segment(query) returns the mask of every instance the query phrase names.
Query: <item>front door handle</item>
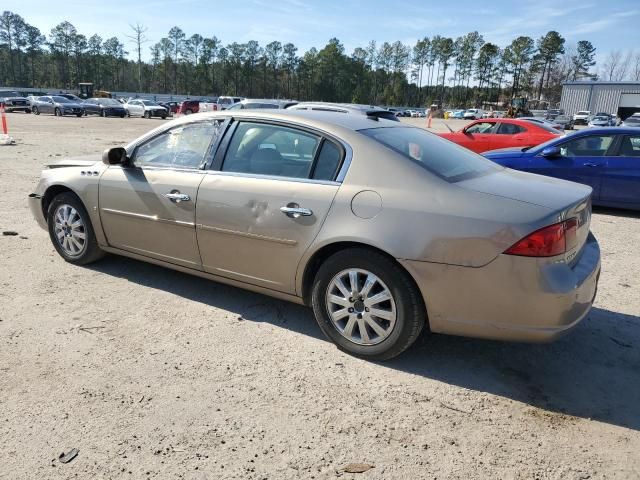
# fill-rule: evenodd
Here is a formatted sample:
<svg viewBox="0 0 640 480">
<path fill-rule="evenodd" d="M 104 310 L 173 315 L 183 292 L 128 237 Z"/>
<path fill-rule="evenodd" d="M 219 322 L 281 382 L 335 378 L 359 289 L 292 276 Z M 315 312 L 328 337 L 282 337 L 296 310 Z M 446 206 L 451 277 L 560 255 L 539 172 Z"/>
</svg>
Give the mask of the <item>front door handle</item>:
<svg viewBox="0 0 640 480">
<path fill-rule="evenodd" d="M 310 216 L 313 214 L 312 210 L 305 208 L 300 207 L 298 204 L 292 203 L 287 204 L 287 205 L 280 208 L 280 211 L 286 215 L 291 218 L 298 218 L 302 216 Z"/>
<path fill-rule="evenodd" d="M 598 164 L 590 163 L 584 163 L 583 166 L 590 167 L 596 167 L 600 166 Z"/>
<path fill-rule="evenodd" d="M 185 201 L 190 201 L 191 199 L 189 195 L 180 193 L 179 191 L 174 191 L 167 193 L 163 194 L 163 196 L 173 202 L 178 203 Z"/>
</svg>

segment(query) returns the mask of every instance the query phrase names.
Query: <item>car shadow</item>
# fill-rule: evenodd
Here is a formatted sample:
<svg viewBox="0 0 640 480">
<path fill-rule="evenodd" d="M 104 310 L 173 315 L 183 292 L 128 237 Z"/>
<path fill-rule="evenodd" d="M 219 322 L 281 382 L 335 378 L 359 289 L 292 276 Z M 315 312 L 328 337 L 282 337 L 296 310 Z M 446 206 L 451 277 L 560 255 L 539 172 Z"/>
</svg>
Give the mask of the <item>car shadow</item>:
<svg viewBox="0 0 640 480">
<path fill-rule="evenodd" d="M 589 317 L 568 335 L 551 344 L 530 344 L 508 343 L 431 334 L 421 336 L 413 347 L 394 360 L 377 364 L 382 368 L 389 368 L 473 390 L 494 394 L 555 413 L 600 421 L 640 431 L 640 317 L 594 307 Z M 111 255 L 87 268 L 235 313 L 244 320 L 268 323 L 319 339 L 324 337 L 308 308 L 150 264 L 122 257 Z"/>
<path fill-rule="evenodd" d="M 619 208 L 609 207 L 593 206 L 593 213 L 610 216 L 632 218 L 640 218 L 640 211 L 628 210 Z"/>
</svg>

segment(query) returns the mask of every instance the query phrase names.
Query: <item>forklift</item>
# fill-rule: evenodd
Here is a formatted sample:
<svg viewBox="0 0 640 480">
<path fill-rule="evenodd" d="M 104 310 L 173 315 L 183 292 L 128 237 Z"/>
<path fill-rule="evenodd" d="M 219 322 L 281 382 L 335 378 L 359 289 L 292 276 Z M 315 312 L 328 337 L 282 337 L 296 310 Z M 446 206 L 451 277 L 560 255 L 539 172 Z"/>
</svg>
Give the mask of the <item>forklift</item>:
<svg viewBox="0 0 640 480">
<path fill-rule="evenodd" d="M 79 91 L 78 96 L 83 99 L 94 98 L 112 98 L 112 94 L 110 92 L 101 90 L 94 90 L 94 86 L 93 83 L 87 82 L 82 82 L 78 84 Z"/>
</svg>

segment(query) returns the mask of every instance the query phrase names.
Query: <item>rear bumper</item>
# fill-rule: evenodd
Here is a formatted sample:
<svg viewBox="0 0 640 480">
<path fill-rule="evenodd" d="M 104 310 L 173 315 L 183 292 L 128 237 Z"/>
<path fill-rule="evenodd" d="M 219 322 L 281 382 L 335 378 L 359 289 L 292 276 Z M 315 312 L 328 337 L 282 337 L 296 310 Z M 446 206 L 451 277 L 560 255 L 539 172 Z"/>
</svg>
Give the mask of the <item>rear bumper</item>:
<svg viewBox="0 0 640 480">
<path fill-rule="evenodd" d="M 600 270 L 600 250 L 594 235 L 590 234 L 576 264 L 571 267 L 563 262 L 555 263 L 539 259 L 505 255 L 501 255 L 485 267 L 475 268 L 401 260 L 401 262 L 413 276 L 422 292 L 428 312 L 430 327 L 433 332 L 499 340 L 531 342 L 550 342 L 563 335 L 577 325 L 589 312 L 595 298 Z"/>
<path fill-rule="evenodd" d="M 47 230 L 47 223 L 42 210 L 42 196 L 31 192 L 28 197 L 28 202 L 30 210 L 34 218 L 37 222 L 40 227 Z"/>
</svg>

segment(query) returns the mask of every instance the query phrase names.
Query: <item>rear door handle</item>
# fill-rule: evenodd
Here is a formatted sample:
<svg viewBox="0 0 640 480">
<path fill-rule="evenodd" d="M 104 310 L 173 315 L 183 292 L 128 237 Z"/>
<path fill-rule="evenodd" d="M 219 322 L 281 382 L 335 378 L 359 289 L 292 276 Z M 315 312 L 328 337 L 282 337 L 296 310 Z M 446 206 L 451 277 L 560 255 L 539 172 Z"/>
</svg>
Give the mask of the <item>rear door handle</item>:
<svg viewBox="0 0 640 480">
<path fill-rule="evenodd" d="M 173 202 L 178 203 L 182 202 L 183 201 L 190 201 L 191 199 L 189 195 L 181 193 L 177 191 L 173 191 L 168 193 L 163 194 L 163 196 Z"/>
<path fill-rule="evenodd" d="M 280 208 L 280 211 L 286 215 L 291 218 L 298 218 L 302 216 L 310 216 L 313 214 L 312 210 L 305 208 L 300 207 L 299 205 L 294 203 L 290 203 Z"/>
</svg>

